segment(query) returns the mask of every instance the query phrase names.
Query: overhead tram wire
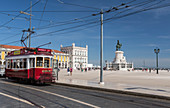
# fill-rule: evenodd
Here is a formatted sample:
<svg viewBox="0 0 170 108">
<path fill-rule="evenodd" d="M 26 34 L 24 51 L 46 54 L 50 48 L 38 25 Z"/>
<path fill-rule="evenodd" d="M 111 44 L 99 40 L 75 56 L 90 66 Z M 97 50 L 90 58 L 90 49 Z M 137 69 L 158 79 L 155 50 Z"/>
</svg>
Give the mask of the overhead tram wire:
<svg viewBox="0 0 170 108">
<path fill-rule="evenodd" d="M 70 26 L 69 28 L 57 30 L 57 31 L 50 32 L 43 34 L 42 34 L 36 36 L 47 35 L 48 33 L 52 34 L 50 33 L 59 32 L 65 30 L 70 29 Z M 78 25 L 80 26 L 76 26 L 74 27 L 79 27 L 83 25 Z M 72 27 L 71 26 L 71 28 L 72 28 Z"/>
<path fill-rule="evenodd" d="M 9 16 L 16 16 L 18 15 L 4 13 L 5 12 L 0 12 L 0 14 L 3 14 Z M 18 18 L 24 18 L 25 20 L 29 20 L 29 18 L 21 16 L 17 16 L 20 17 Z M 49 20 L 42 20 L 40 21 L 46 22 L 52 22 Z M 39 21 L 41 19 L 32 18 L 32 20 L 34 20 Z"/>
<path fill-rule="evenodd" d="M 48 0 L 46 0 L 46 2 L 44 6 L 43 11 L 41 15 L 41 16 L 38 26 L 39 27 L 41 23 L 41 21 L 43 17 L 44 13 Z"/>
<path fill-rule="evenodd" d="M 98 20 L 96 18 L 92 18 L 94 19 L 83 20 L 71 22 L 59 24 L 47 26 L 42 27 L 38 28 L 35 29 L 38 30 L 39 30 L 51 28 L 59 26 L 67 25 L 81 23 L 85 23 L 89 21 Z"/>
<path fill-rule="evenodd" d="M 117 17 L 115 18 L 115 17 L 112 17 L 105 20 L 104 21 L 106 21 L 111 19 L 118 19 L 122 17 L 124 17 L 132 14 L 138 13 L 138 11 L 136 12 L 129 13 L 127 15 L 124 15 L 120 17 Z M 72 28 L 66 28 L 66 29 L 57 30 L 58 31 L 48 32 L 48 33 L 41 34 L 36 36 L 48 35 L 47 34 L 55 33 L 55 32 L 60 32 L 61 31 L 67 30 Z M 76 28 L 82 26 L 83 25 L 75 26 Z M 139 11 L 139 12 L 142 12 L 142 11 Z M 149 10 L 149 9 L 148 9 Z M 73 28 L 73 27 L 72 27 Z"/>
<path fill-rule="evenodd" d="M 123 18 L 127 16 L 128 16 L 142 12 L 150 10 L 157 9 L 161 8 L 168 7 L 170 6 L 170 3 L 165 3 L 167 4 L 162 5 L 149 8 L 147 8 L 139 10 L 126 14 L 119 16 L 115 17 L 115 16 L 104 20 L 105 23 L 109 22 L 108 21 L 113 20 L 111 21 L 118 19 Z M 107 21 L 107 22 L 106 22 L 106 21 Z"/>
<path fill-rule="evenodd" d="M 86 27 L 74 30 L 72 30 L 67 32 L 61 33 L 57 33 L 60 34 L 65 34 L 75 32 L 83 30 L 94 27 L 99 25 L 101 24 L 96 24 L 94 25 L 86 26 Z"/>
<path fill-rule="evenodd" d="M 119 5 L 111 8 L 111 9 L 107 10 L 106 11 L 103 11 L 103 14 L 107 13 L 116 12 L 130 7 L 129 7 L 136 6 L 135 8 L 139 6 L 136 6 L 136 5 L 139 5 L 143 3 L 143 5 L 146 5 L 147 2 L 151 3 L 150 2 L 156 1 L 156 0 L 149 0 L 149 1 L 148 0 L 147 1 L 141 2 L 140 3 L 136 3 L 136 4 L 129 4 L 134 2 L 138 0 L 132 0 L 132 1 L 126 3 L 123 3 Z M 100 12 L 96 14 L 93 14 L 93 16 L 100 15 L 101 13 Z M 142 5 L 141 6 L 142 6 Z M 130 8 L 131 9 L 131 8 Z"/>
<path fill-rule="evenodd" d="M 61 35 L 64 34 L 75 32 L 83 30 L 94 27 L 99 25 L 100 24 L 96 24 L 94 25 L 86 26 L 86 27 L 78 29 L 65 32 L 60 33 L 58 32 L 55 33 L 53 34 L 49 34 L 45 36 L 54 36 L 54 34 L 57 35 L 56 34 L 60 35 L 61 33 Z M 35 36 L 31 38 L 37 38 L 35 37 L 39 35 L 35 35 Z"/>
<path fill-rule="evenodd" d="M 62 12 L 79 12 L 77 13 L 82 12 L 96 12 L 98 11 L 88 10 L 65 10 L 61 11 L 53 10 L 48 10 L 50 11 L 43 11 L 45 12 L 52 12 L 50 13 L 55 12 L 53 13 Z M 37 13 L 35 12 L 39 13 L 44 12 L 42 11 L 36 10 L 38 11 L 35 10 L 31 12 L 33 12 Z M 0 11 L 1 12 L 16 12 L 17 13 L 21 11 Z M 27 12 L 27 11 L 26 10 L 26 12 Z"/>
<path fill-rule="evenodd" d="M 154 7 L 145 9 L 143 9 L 139 11 L 132 12 L 124 15 L 115 17 L 116 16 L 109 18 L 103 20 L 106 22 L 113 21 L 113 19 L 116 20 L 114 19 L 118 19 L 131 15 L 141 12 L 149 10 L 161 8 L 165 7 L 170 6 L 170 3 L 166 4 L 159 6 Z M 37 37 L 51 34 L 58 32 L 59 32 L 72 29 L 77 28 L 82 26 L 84 25 L 80 25 L 75 27 L 69 28 L 67 28 L 59 30 L 46 33 L 37 35 L 33 37 Z M 16 42 L 15 40 L 14 42 Z M 17 40 L 17 42 L 18 42 L 18 41 Z M 11 43 L 11 42 L 10 41 L 10 43 Z"/>
<path fill-rule="evenodd" d="M 36 35 L 36 37 L 42 36 L 54 33 L 64 31 L 66 30 L 78 28 L 83 26 L 90 25 L 95 23 L 99 23 L 99 21 L 95 21 L 91 22 L 84 24 L 79 25 L 66 28 L 54 31 L 45 33 L 43 34 Z"/>
<path fill-rule="evenodd" d="M 94 9 L 97 10 L 95 9 L 100 10 L 100 8 L 93 7 L 87 6 L 76 4 L 69 3 L 65 2 L 60 1 L 62 0 L 57 0 L 58 2 L 62 4 L 75 6 L 86 8 Z"/>
<path fill-rule="evenodd" d="M 77 28 L 86 26 L 87 25 L 91 25 L 97 23 L 99 23 L 99 21 L 95 21 L 97 22 L 91 22 L 89 23 L 76 26 L 63 29 L 62 29 L 55 31 L 46 33 L 33 36 L 31 37 L 33 38 L 41 36 L 48 35 L 54 33 L 63 31 Z M 17 41 L 8 42 L 10 43 L 6 43 L 4 44 L 9 44 L 19 42 L 22 40 L 15 40 Z"/>
<path fill-rule="evenodd" d="M 0 28 L 8 24 L 21 15 L 21 13 L 17 15 L 13 18 L 5 23 L 1 25 L 0 24 Z M 33 7 L 34 6 L 42 0 L 40 0 L 38 1 L 31 6 Z M 31 5 L 30 7 L 24 10 L 24 12 L 30 9 Z"/>
<path fill-rule="evenodd" d="M 13 37 L 17 37 L 16 36 L 21 34 L 22 33 L 17 33 L 17 34 L 10 36 L 7 37 L 0 40 L 1 41 L 3 41 Z"/>
<path fill-rule="evenodd" d="M 76 18 L 72 20 L 68 20 L 68 23 L 65 21 L 64 22 L 57 22 L 57 25 L 56 26 L 60 26 L 61 25 L 73 24 L 73 23 L 77 23 L 77 22 L 75 22 L 75 19 L 78 19 L 78 20 L 84 19 L 84 18 L 93 17 L 90 14 L 89 16 L 83 17 L 82 18 Z M 37 30 L 40 30 L 40 29 L 45 29 L 45 28 L 55 27 L 53 24 L 50 24 L 45 26 L 39 27 Z M 126 3 L 125 3 L 124 4 L 129 4 L 135 2 L 136 0 L 133 0 Z M 123 5 L 123 3 L 121 5 L 117 6 L 117 8 Z M 83 22 L 83 21 L 79 21 L 79 22 Z M 62 23 L 62 24 L 58 24 L 58 23 Z M 59 1 L 61 3 L 61 1 Z M 74 21 L 74 22 L 73 21 Z"/>
<path fill-rule="evenodd" d="M 15 40 L 17 41 L 7 42 L 9 43 L 4 43 L 4 45 L 8 45 L 14 43 L 22 41 L 20 40 Z"/>
<path fill-rule="evenodd" d="M 92 15 L 88 15 L 88 16 L 81 17 L 79 18 L 75 18 L 70 20 L 60 21 L 61 22 L 57 21 L 59 22 L 54 22 L 50 24 L 39 27 L 40 28 L 44 27 L 42 28 L 46 27 L 51 26 L 55 24 L 64 24 L 73 22 L 86 19 L 87 18 L 92 17 Z"/>
<path fill-rule="evenodd" d="M 126 10 L 117 13 L 115 16 L 131 10 L 135 8 L 138 8 L 142 6 L 145 6 L 145 5 L 155 2 L 156 0 L 152 0 L 147 2 L 142 2 L 142 3 L 139 3 L 140 5 L 137 5 L 138 6 L 130 5 L 129 7 L 132 7 Z M 153 4 L 149 6 L 152 6 Z M 132 6 L 134 6 L 133 8 Z M 157 4 L 157 3 L 156 3 Z M 159 4 L 159 3 L 158 4 Z M 155 4 L 154 4 L 155 5 Z M 142 8 L 143 8 L 143 7 Z"/>
</svg>

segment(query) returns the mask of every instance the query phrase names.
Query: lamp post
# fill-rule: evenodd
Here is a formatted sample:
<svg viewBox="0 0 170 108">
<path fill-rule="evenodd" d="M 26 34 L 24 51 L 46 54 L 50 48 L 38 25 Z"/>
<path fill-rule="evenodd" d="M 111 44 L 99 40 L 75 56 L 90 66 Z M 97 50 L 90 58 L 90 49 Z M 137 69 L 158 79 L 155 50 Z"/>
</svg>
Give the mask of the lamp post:
<svg viewBox="0 0 170 108">
<path fill-rule="evenodd" d="M 157 73 L 158 75 L 158 54 L 160 51 L 159 47 L 158 49 L 157 47 L 156 49 L 154 49 L 155 54 L 156 52 L 156 61 Z"/>
</svg>

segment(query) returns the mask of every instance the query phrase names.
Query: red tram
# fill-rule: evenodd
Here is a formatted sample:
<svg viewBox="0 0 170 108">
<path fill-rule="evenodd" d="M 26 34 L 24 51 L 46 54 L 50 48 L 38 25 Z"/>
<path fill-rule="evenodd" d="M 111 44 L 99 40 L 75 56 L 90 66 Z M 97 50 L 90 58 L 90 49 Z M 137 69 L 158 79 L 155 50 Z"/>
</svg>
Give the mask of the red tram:
<svg viewBox="0 0 170 108">
<path fill-rule="evenodd" d="M 33 48 L 24 48 L 19 50 L 10 52 L 6 57 L 6 63 L 5 76 L 11 79 L 16 79 L 20 80 L 29 81 L 32 83 L 51 83 L 54 79 L 52 75 L 53 67 L 53 56 L 51 53 L 51 49 Z"/>
</svg>

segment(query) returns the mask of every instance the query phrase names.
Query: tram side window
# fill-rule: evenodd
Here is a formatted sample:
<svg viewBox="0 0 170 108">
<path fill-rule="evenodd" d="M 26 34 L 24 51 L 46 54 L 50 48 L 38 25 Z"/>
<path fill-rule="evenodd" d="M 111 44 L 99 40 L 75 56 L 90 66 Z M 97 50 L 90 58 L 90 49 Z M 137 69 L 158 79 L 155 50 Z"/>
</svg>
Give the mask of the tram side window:
<svg viewBox="0 0 170 108">
<path fill-rule="evenodd" d="M 50 60 L 50 67 L 52 67 L 53 61 L 52 57 Z"/>
<path fill-rule="evenodd" d="M 7 64 L 7 68 L 10 69 L 11 67 L 11 60 L 8 60 Z"/>
<path fill-rule="evenodd" d="M 16 68 L 16 60 L 13 60 L 13 63 L 12 68 Z"/>
<path fill-rule="evenodd" d="M 50 58 L 45 57 L 44 60 L 44 66 L 45 68 L 49 68 L 50 60 Z"/>
<path fill-rule="evenodd" d="M 37 57 L 37 61 L 36 66 L 39 67 L 43 67 L 43 57 Z"/>
<path fill-rule="evenodd" d="M 20 60 L 16 60 L 16 68 L 21 68 L 20 65 Z"/>
<path fill-rule="evenodd" d="M 30 67 L 33 68 L 35 67 L 35 59 L 33 58 L 28 59 L 30 60 Z"/>
<path fill-rule="evenodd" d="M 20 68 L 23 68 L 23 59 L 21 59 L 20 62 Z"/>
<path fill-rule="evenodd" d="M 10 68 L 14 68 L 12 67 L 13 65 L 13 61 L 11 59 L 10 62 L 11 60 L 10 64 Z"/>
<path fill-rule="evenodd" d="M 26 68 L 27 63 L 25 58 L 24 60 L 23 58 L 23 64 L 24 62 L 23 68 Z"/>
</svg>

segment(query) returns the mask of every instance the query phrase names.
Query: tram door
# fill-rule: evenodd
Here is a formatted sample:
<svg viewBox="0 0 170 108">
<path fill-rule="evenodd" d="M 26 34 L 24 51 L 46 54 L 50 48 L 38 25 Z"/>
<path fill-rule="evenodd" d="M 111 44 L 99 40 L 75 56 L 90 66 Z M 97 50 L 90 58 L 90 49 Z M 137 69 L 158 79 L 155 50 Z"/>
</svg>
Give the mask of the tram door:
<svg viewBox="0 0 170 108">
<path fill-rule="evenodd" d="M 57 81 L 58 79 L 58 70 L 59 72 L 58 65 L 58 60 L 53 59 L 53 76 L 56 77 Z"/>
</svg>

